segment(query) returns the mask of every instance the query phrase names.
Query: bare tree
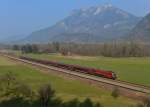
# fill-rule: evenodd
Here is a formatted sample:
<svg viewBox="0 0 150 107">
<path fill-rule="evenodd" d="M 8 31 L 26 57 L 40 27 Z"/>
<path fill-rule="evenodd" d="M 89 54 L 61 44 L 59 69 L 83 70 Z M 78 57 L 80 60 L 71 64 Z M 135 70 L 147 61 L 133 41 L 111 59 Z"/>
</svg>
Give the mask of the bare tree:
<svg viewBox="0 0 150 107">
<path fill-rule="evenodd" d="M 55 92 L 51 87 L 51 86 L 47 84 L 45 85 L 44 85 L 40 88 L 39 93 L 40 100 L 42 105 L 42 107 L 48 107 L 49 101 L 50 101 L 53 96 L 54 98 Z"/>
</svg>

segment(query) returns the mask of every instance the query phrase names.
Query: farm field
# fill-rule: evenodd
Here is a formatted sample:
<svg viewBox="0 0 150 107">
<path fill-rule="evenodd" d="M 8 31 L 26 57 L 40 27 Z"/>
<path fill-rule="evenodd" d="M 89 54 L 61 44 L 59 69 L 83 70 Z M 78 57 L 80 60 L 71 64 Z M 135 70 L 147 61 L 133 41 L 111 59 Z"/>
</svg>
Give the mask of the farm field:
<svg viewBox="0 0 150 107">
<path fill-rule="evenodd" d="M 26 55 L 35 58 L 45 59 L 53 61 L 57 61 L 70 64 L 76 64 L 88 67 L 92 67 L 100 69 L 109 70 L 110 70 L 116 73 L 118 77 L 119 81 L 120 80 L 126 81 L 138 84 L 150 86 L 150 78 L 149 80 L 150 72 L 150 58 L 148 57 L 142 58 L 133 58 L 135 57 L 127 58 L 119 58 L 101 57 L 95 57 L 77 56 L 63 56 L 56 54 L 49 55 L 47 54 L 28 54 Z"/>
<path fill-rule="evenodd" d="M 13 62 L 6 58 L 4 58 L 0 56 L 0 75 L 10 72 L 14 73 L 17 77 L 18 79 L 28 84 L 35 90 L 37 90 L 37 89 L 41 84 L 50 83 L 52 86 L 56 91 L 56 95 L 64 100 L 70 100 L 74 98 L 78 98 L 81 100 L 87 98 L 87 97 L 92 99 L 94 101 L 100 101 L 103 106 L 104 107 L 133 107 L 136 105 L 136 101 L 124 97 L 120 97 L 116 99 L 115 99 L 110 95 L 111 93 L 100 89 L 93 86 L 91 86 L 84 84 L 84 85 L 79 82 L 81 81 L 73 80 L 69 80 L 62 78 L 64 77 L 57 76 L 52 74 L 48 75 L 37 70 L 28 65 L 21 65 L 23 64 Z"/>
</svg>

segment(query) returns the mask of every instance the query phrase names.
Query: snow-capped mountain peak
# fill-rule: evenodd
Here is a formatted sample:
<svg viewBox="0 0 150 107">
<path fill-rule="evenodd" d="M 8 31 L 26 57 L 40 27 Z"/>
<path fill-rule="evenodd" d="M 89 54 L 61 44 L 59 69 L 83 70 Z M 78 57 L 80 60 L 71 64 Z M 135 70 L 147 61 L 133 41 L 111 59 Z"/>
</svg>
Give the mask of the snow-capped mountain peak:
<svg viewBox="0 0 150 107">
<path fill-rule="evenodd" d="M 51 41 L 59 41 L 64 42 L 69 41 L 82 42 L 91 41 L 89 42 L 101 41 L 110 40 L 118 38 L 128 34 L 131 29 L 138 23 L 139 19 L 139 18 L 129 13 L 110 4 L 106 4 L 106 5 L 97 6 L 93 6 L 88 8 L 83 8 L 78 10 L 72 11 L 74 12 L 63 20 L 60 21 L 53 26 L 39 31 L 34 32 L 25 40 L 28 41 L 42 42 Z"/>
</svg>

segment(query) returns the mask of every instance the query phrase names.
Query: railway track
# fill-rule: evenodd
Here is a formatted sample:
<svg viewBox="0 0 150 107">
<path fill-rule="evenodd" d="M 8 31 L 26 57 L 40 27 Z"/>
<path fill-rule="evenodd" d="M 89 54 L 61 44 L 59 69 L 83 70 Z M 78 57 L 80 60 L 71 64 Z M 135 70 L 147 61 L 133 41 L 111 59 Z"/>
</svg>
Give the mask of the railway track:
<svg viewBox="0 0 150 107">
<path fill-rule="evenodd" d="M 4 54 L 0 54 L 3 55 L 5 57 L 6 57 L 13 60 L 22 62 L 28 64 L 29 64 L 40 67 L 55 71 L 60 72 L 74 76 L 75 76 L 86 79 L 91 80 L 97 82 L 103 83 L 117 87 L 119 87 L 130 90 L 137 92 L 140 92 L 146 94 L 150 94 L 150 87 L 136 84 L 131 83 L 123 81 L 117 80 L 113 80 L 102 78 L 97 77 L 81 73 L 72 71 L 66 70 L 63 69 L 50 66 L 49 66 L 42 64 L 34 62 L 21 59 L 18 58 L 10 55 Z"/>
</svg>

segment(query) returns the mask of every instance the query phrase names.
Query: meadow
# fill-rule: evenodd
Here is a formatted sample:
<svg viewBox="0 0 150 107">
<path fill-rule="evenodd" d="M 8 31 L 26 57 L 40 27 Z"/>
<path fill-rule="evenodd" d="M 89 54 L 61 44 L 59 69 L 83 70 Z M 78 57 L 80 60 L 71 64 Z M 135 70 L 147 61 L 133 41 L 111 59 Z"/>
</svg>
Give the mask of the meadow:
<svg viewBox="0 0 150 107">
<path fill-rule="evenodd" d="M 68 80 L 61 76 L 57 76 L 53 74 L 46 75 L 48 74 L 41 72 L 38 70 L 37 70 L 31 66 L 27 65 L 23 65 L 20 63 L 15 62 L 11 61 L 8 59 L 0 56 L 0 75 L 2 75 L 8 72 L 11 72 L 16 75 L 16 76 L 19 80 L 28 84 L 36 91 L 39 87 L 41 85 L 46 83 L 50 83 L 54 90 L 56 90 L 56 96 L 59 97 L 65 101 L 66 101 L 70 100 L 74 98 L 79 98 L 77 99 L 82 100 L 86 98 L 90 98 L 94 101 L 96 101 L 100 102 L 103 106 L 104 107 L 135 107 L 135 106 L 137 102 L 133 100 L 121 96 L 116 99 L 115 99 L 111 96 L 111 92 L 105 91 L 94 86 L 91 86 L 87 84 L 81 84 L 81 82 L 77 80 Z"/>
<path fill-rule="evenodd" d="M 57 61 L 62 62 L 68 64 L 74 64 L 81 65 L 87 67 L 91 67 L 99 69 L 108 70 L 115 72 L 117 75 L 119 80 L 127 81 L 130 82 L 134 83 L 139 84 L 150 86 L 150 77 L 149 79 L 150 73 L 150 58 L 148 57 L 136 57 L 124 58 L 120 58 L 102 57 L 97 57 L 79 56 L 64 56 L 57 54 L 27 54 L 27 56 L 31 56 L 29 57 L 44 59 L 53 61 Z"/>
</svg>

